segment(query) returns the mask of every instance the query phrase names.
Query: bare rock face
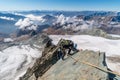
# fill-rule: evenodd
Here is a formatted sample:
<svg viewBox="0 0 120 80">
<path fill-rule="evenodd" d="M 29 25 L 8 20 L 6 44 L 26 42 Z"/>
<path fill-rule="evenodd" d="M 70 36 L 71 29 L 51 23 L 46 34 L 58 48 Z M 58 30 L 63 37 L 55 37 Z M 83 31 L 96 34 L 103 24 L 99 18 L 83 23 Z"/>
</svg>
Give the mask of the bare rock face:
<svg viewBox="0 0 120 80">
<path fill-rule="evenodd" d="M 52 45 L 54 46 L 52 46 L 45 48 L 45 50 L 43 52 L 42 57 L 38 58 L 34 64 L 34 66 L 32 68 L 28 68 L 27 72 L 24 74 L 24 76 L 19 79 L 22 80 L 34 80 L 36 77 L 36 79 L 41 76 L 51 67 L 55 64 L 58 60 L 56 56 L 57 56 L 56 53 L 57 52 L 51 53 L 52 52 L 55 47 L 56 49 L 56 46 Z"/>
<path fill-rule="evenodd" d="M 60 60 L 53 66 L 41 77 L 40 76 L 38 80 L 109 80 L 109 74 L 104 72 L 100 70 L 85 64 L 78 62 L 81 61 L 83 61 L 88 62 L 92 64 L 102 68 L 102 69 L 107 70 L 107 67 L 105 61 L 105 54 L 103 53 L 96 52 L 85 50 L 86 51 L 79 52 L 72 56 L 74 58 L 77 60 L 80 60 L 77 62 L 75 63 L 74 59 L 73 59 L 69 57 L 65 58 L 67 59 L 63 61 L 61 60 Z"/>
</svg>

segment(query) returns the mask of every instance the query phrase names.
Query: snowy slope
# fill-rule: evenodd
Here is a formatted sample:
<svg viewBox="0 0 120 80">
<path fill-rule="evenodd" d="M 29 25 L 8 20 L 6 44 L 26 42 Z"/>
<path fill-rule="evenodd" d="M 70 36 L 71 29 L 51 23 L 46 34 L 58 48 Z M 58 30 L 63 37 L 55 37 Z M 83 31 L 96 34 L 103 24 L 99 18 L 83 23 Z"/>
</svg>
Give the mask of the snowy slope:
<svg viewBox="0 0 120 80">
<path fill-rule="evenodd" d="M 118 56 L 119 59 L 120 53 L 120 40 L 111 40 L 100 37 L 96 37 L 87 35 L 58 35 L 60 36 L 56 35 L 50 35 L 50 39 L 51 38 L 53 39 L 53 43 L 56 44 L 57 44 L 57 43 L 61 38 L 65 39 L 69 39 L 75 42 L 75 44 L 76 42 L 78 46 L 76 47 L 79 49 L 84 49 L 82 50 L 87 49 L 97 51 L 106 52 L 106 55 L 107 57 L 112 56 Z M 110 61 L 107 59 L 106 61 L 109 69 L 110 68 L 112 70 L 120 73 L 119 69 L 120 70 L 119 64 L 120 66 L 120 62 L 114 63 Z"/>
<path fill-rule="evenodd" d="M 28 67 L 32 66 L 36 58 L 40 57 L 42 52 L 34 48 L 34 49 L 32 48 L 28 45 L 23 45 L 21 46 L 13 46 L 6 49 L 2 51 L 0 51 L 0 80 L 17 80 L 19 76 L 22 76 L 24 74 Z"/>
</svg>

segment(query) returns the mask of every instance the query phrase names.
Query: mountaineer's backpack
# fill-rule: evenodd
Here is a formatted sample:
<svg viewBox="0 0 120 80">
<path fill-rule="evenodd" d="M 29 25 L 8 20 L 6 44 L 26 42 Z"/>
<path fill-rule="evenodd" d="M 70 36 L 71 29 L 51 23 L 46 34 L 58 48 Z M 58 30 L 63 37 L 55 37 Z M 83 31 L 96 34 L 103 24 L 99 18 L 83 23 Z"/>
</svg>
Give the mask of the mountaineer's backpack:
<svg viewBox="0 0 120 80">
<path fill-rule="evenodd" d="M 61 43 L 62 47 L 64 45 L 69 45 L 73 44 L 73 41 L 69 40 L 62 39 Z"/>
</svg>

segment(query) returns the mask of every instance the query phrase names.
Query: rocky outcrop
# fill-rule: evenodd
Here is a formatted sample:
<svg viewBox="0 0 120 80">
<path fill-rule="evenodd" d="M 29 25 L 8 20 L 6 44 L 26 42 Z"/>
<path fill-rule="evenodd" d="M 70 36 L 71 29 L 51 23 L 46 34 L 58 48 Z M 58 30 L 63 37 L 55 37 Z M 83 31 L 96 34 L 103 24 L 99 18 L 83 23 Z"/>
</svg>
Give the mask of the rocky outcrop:
<svg viewBox="0 0 120 80">
<path fill-rule="evenodd" d="M 29 45 L 33 48 L 36 48 L 40 50 L 43 49 L 46 43 L 50 38 L 45 34 L 38 34 L 32 37 L 27 36 L 27 35 L 20 38 L 16 38 L 13 42 L 0 42 L 0 51 L 1 51 L 9 47 L 16 46 Z M 23 40 L 23 38 L 24 38 L 24 39 Z M 41 48 L 41 46 L 42 46 L 42 47 Z"/>
<path fill-rule="evenodd" d="M 105 70 L 107 70 L 107 66 L 105 60 L 105 53 L 91 51 L 87 50 L 76 53 L 73 55 L 72 56 L 74 59 L 70 58 L 72 57 L 66 56 L 66 57 L 64 61 L 60 60 L 58 60 L 57 56 L 57 52 L 55 50 L 57 47 L 53 45 L 49 47 L 47 47 L 44 49 L 42 57 L 37 59 L 36 62 L 35 62 L 33 67 L 28 69 L 26 73 L 25 73 L 23 77 L 20 78 L 20 80 L 113 80 L 115 77 L 115 75 L 111 74 L 108 73 L 94 67 L 90 66 L 86 64 L 81 63 L 78 61 L 84 61 L 89 63 L 93 65 L 95 65 Z M 74 60 L 75 59 L 77 60 L 77 62 Z"/>
<path fill-rule="evenodd" d="M 101 29 L 108 33 L 109 34 L 116 34 L 120 35 L 120 27 L 100 27 L 100 29 Z"/>
<path fill-rule="evenodd" d="M 72 58 L 68 57 L 67 57 L 65 61 L 59 60 L 61 61 L 59 61 L 53 66 L 41 77 L 40 76 L 38 80 L 49 80 L 47 79 L 52 80 L 109 80 L 109 74 L 100 70 L 85 64 L 78 62 L 80 61 L 84 61 L 97 66 L 103 68 L 101 69 L 107 70 L 107 68 L 105 60 L 105 54 L 103 53 L 90 51 L 88 50 L 84 50 L 86 51 L 79 52 L 72 56 L 74 58 L 77 60 L 79 60 L 79 61 L 75 63 L 75 62 Z"/>
<path fill-rule="evenodd" d="M 88 29 L 76 31 L 74 31 L 71 29 L 63 30 L 65 29 L 55 29 L 51 27 L 42 32 L 45 33 L 46 33 L 50 35 L 66 35 L 64 34 L 71 35 L 89 35 L 103 37 L 109 39 L 114 39 L 112 40 L 120 39 L 120 38 L 116 37 L 111 37 L 113 36 L 108 35 L 106 31 L 100 28 L 98 29 L 99 28 Z M 107 29 L 108 29 L 108 28 L 107 27 Z M 118 30 L 119 32 L 119 29 Z M 110 31 L 110 30 L 109 29 L 109 31 Z"/>
<path fill-rule="evenodd" d="M 34 64 L 34 66 L 33 67 L 28 69 L 24 76 L 19 79 L 22 80 L 34 80 L 34 79 L 39 77 L 43 75 L 51 66 L 52 68 L 52 64 L 53 66 L 58 60 L 56 56 L 57 56 L 56 53 L 57 52 L 53 52 L 52 54 L 52 51 L 55 50 L 53 49 L 57 47 L 53 45 L 52 46 L 45 48 L 45 50 L 43 52 L 42 57 L 38 58 Z"/>
</svg>

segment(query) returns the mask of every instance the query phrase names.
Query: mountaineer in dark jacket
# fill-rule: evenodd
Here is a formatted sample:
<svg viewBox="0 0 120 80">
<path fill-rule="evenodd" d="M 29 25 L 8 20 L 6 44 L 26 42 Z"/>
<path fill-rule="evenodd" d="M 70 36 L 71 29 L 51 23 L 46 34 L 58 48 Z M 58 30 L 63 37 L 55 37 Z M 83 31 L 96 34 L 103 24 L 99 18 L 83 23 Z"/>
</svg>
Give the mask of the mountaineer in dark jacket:
<svg viewBox="0 0 120 80">
<path fill-rule="evenodd" d="M 68 40 L 62 39 L 60 44 L 60 48 L 62 55 L 61 54 L 63 61 L 64 59 L 65 54 L 66 55 L 66 51 L 68 48 L 68 54 L 67 52 L 68 55 L 72 55 L 71 52 L 71 50 L 75 52 L 78 52 L 77 48 L 76 50 L 77 44 L 74 44 L 74 42 L 70 40 Z"/>
</svg>

